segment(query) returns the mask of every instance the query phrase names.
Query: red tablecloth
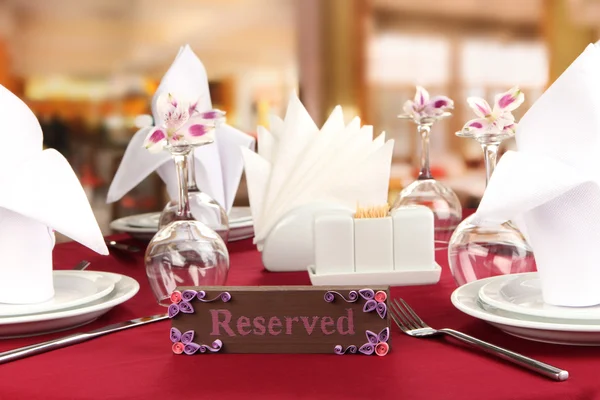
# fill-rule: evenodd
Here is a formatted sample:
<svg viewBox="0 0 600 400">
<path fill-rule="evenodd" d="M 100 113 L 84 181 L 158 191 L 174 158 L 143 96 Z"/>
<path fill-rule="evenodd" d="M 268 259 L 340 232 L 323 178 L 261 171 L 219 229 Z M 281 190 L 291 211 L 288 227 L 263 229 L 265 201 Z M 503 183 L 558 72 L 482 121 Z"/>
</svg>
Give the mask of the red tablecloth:
<svg viewBox="0 0 600 400">
<path fill-rule="evenodd" d="M 451 327 L 568 370 L 572 377 L 566 382 L 554 382 L 445 339 L 419 339 L 408 337 L 393 327 L 393 350 L 385 357 L 321 355 L 237 355 L 221 354 L 185 357 L 172 355 L 168 337 L 170 323 L 165 321 L 113 334 L 84 343 L 0 366 L 0 399 L 242 399 L 384 399 L 587 399 L 600 398 L 599 368 L 600 364 L 600 348 L 570 347 L 531 342 L 509 336 L 483 322 L 465 315 L 453 308 L 449 298 L 455 286 L 447 266 L 446 252 L 439 252 L 437 259 L 444 270 L 439 284 L 429 286 L 394 288 L 391 295 L 405 298 L 429 324 L 435 327 Z M 141 290 L 133 299 L 117 307 L 97 321 L 77 331 L 85 331 L 112 323 L 166 311 L 155 303 L 146 278 L 141 254 L 129 259 L 99 256 L 76 243 L 57 245 L 54 254 L 56 268 L 68 269 L 84 258 L 92 262 L 91 269 L 115 272 L 132 276 L 140 282 Z M 311 284 L 306 273 L 269 273 L 262 269 L 260 256 L 249 240 L 230 244 L 231 262 L 229 285 L 264 285 Z M 65 335 L 61 333 L 30 338 L 0 341 L 0 351 L 6 350 Z"/>
</svg>

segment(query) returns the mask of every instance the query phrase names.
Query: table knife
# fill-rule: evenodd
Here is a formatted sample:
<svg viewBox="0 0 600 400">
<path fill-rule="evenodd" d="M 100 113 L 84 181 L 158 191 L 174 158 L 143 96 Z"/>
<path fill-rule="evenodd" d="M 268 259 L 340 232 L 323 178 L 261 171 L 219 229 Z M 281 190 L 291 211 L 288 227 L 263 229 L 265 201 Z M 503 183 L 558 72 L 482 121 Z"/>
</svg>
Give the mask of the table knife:
<svg viewBox="0 0 600 400">
<path fill-rule="evenodd" d="M 0 353 L 0 364 L 1 364 L 39 354 L 61 348 L 74 344 L 81 343 L 107 334 L 168 319 L 168 314 L 160 314 L 151 316 L 134 319 L 127 321 L 109 325 L 98 329 L 83 333 L 72 334 L 64 337 L 16 349 Z"/>
<path fill-rule="evenodd" d="M 104 242 L 110 247 L 120 250 L 133 253 L 141 251 L 140 250 L 140 248 L 136 246 L 121 243 L 114 241 L 108 241 L 108 240 Z"/>
</svg>

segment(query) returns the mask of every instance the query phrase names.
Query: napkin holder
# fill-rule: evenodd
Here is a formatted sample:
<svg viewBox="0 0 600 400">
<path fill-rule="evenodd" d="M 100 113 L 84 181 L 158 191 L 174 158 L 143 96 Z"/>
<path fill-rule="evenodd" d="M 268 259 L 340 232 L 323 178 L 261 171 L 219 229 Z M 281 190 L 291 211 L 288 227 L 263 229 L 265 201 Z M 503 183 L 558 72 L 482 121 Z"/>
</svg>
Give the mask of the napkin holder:
<svg viewBox="0 0 600 400">
<path fill-rule="evenodd" d="M 263 265 L 268 271 L 279 272 L 305 271 L 308 265 L 314 264 L 314 235 L 313 222 L 316 214 L 324 212 L 331 212 L 342 213 L 351 217 L 354 211 L 346 207 L 330 203 L 314 202 L 296 208 L 285 214 L 271 230 L 263 242 L 257 244 L 258 249 L 261 253 Z"/>
</svg>

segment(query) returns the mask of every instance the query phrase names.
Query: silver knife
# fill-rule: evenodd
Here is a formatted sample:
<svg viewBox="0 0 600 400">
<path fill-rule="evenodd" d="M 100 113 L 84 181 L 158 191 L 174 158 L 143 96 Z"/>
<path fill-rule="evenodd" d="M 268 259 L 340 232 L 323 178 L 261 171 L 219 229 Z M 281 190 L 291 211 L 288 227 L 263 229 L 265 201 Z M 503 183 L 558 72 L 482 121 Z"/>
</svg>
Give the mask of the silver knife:
<svg viewBox="0 0 600 400">
<path fill-rule="evenodd" d="M 69 335 L 61 338 L 48 341 L 0 353 L 0 364 L 1 364 L 39 354 L 61 348 L 74 344 L 81 343 L 107 334 L 163 320 L 168 319 L 168 314 L 160 314 L 158 315 L 148 316 L 114 324 L 88 332 Z"/>
<path fill-rule="evenodd" d="M 133 252 L 133 253 L 141 251 L 140 250 L 140 248 L 136 246 L 120 243 L 119 243 L 115 241 L 105 241 L 106 244 L 110 247 L 112 247 L 116 249 L 128 252 Z"/>
</svg>

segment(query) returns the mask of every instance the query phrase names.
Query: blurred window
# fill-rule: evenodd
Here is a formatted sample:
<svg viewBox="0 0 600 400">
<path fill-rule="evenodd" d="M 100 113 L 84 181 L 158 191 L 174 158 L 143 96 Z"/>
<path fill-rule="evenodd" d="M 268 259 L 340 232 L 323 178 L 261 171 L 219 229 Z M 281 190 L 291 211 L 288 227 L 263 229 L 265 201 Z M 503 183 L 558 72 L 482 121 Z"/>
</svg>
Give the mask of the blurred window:
<svg viewBox="0 0 600 400">
<path fill-rule="evenodd" d="M 455 123 L 473 118 L 472 112 L 466 107 L 465 99 L 470 96 L 484 97 L 492 103 L 494 94 L 507 90 L 514 85 L 519 85 L 526 94 L 525 104 L 515 114 L 518 119 L 542 93 L 548 81 L 548 55 L 543 40 L 519 39 L 506 40 L 492 37 L 433 34 L 425 34 L 396 31 L 387 31 L 374 34 L 369 42 L 368 55 L 368 77 L 370 92 L 370 116 L 377 132 L 386 131 L 388 136 L 396 140 L 394 155 L 396 160 L 416 161 L 419 147 L 414 125 L 407 122 L 397 120 L 396 115 L 401 113 L 404 102 L 414 96 L 415 85 L 423 85 L 432 95 L 447 94 L 455 97 L 456 107 L 452 123 L 445 121 L 434 126 L 431 144 L 432 156 L 449 152 L 449 137 L 460 123 Z M 481 151 L 477 143 L 460 143 L 466 158 L 481 157 Z"/>
<path fill-rule="evenodd" d="M 402 112 L 402 107 L 405 101 L 414 97 L 416 84 L 423 86 L 433 95 L 446 93 L 450 77 L 451 50 L 449 41 L 441 36 L 398 33 L 387 33 L 373 36 L 369 44 L 368 79 L 371 90 L 370 101 L 371 107 L 370 114 L 377 132 L 386 131 L 388 137 L 395 139 L 394 154 L 395 159 L 413 159 L 418 143 L 414 124 L 406 121 L 400 121 L 395 117 Z M 433 134 L 437 138 L 431 142 L 432 151 L 445 148 L 445 139 L 446 123 L 435 124 Z"/>
</svg>

